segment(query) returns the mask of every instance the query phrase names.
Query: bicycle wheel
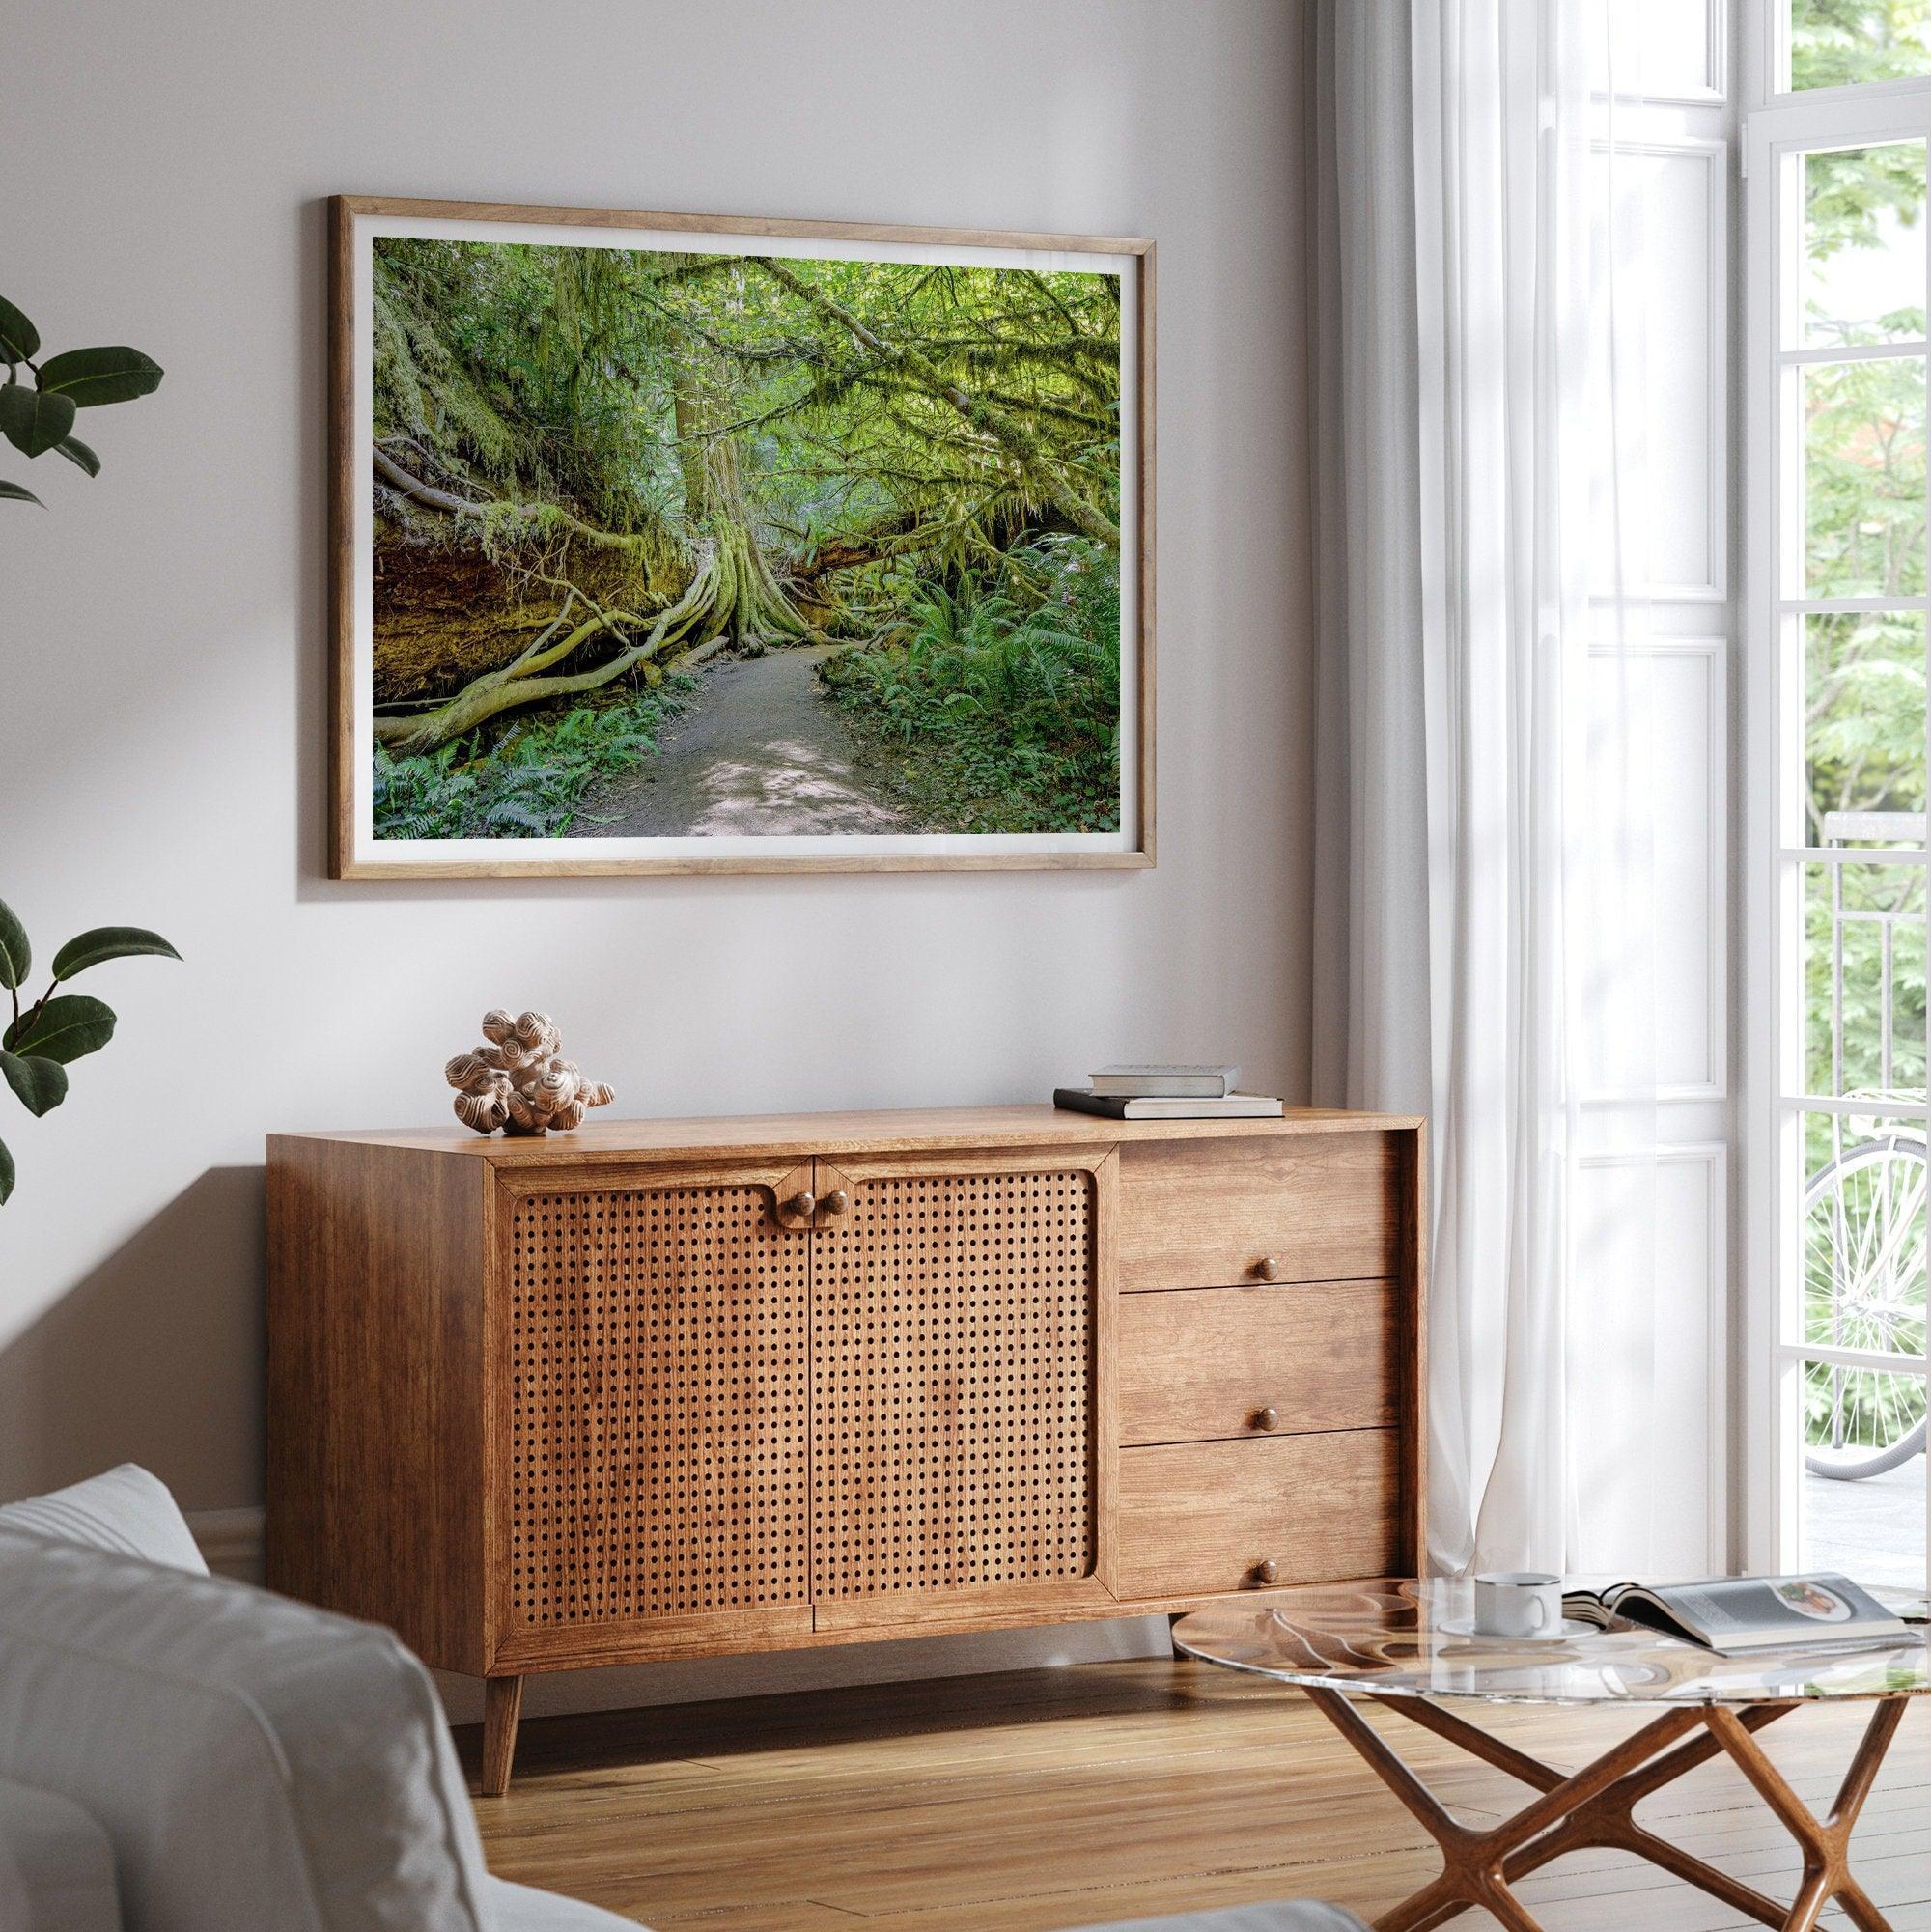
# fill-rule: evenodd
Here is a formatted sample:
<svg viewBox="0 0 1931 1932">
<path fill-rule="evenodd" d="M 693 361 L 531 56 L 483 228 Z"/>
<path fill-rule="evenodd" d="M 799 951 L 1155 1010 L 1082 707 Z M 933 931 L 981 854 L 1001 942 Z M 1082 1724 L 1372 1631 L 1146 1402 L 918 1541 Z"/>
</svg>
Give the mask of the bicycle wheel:
<svg viewBox="0 0 1931 1932">
<path fill-rule="evenodd" d="M 1925 1342 L 1927 1155 L 1922 1138 L 1894 1133 L 1847 1150 L 1813 1175 L 1805 1190 L 1804 1337 L 1806 1342 L 1889 1356 L 1922 1358 Z M 1815 1475 L 1859 1481 L 1892 1470 L 1923 1450 L 1927 1438 L 1923 1381 L 1882 1371 L 1817 1363 L 1806 1371 L 1806 1468 Z"/>
</svg>

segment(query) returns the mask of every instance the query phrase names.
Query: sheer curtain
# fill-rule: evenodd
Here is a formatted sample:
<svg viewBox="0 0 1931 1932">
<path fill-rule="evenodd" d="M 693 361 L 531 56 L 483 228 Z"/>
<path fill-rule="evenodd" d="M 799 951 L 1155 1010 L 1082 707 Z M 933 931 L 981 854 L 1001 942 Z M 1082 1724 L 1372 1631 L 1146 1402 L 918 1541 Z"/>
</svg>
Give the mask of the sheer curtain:
<svg viewBox="0 0 1931 1932">
<path fill-rule="evenodd" d="M 1580 1568 L 1590 1498 L 1575 1436 L 1580 1373 L 1574 1317 L 1585 1293 L 1654 1294 L 1640 1260 L 1642 1157 L 1617 1161 L 1617 1281 L 1603 1284 L 1579 1247 L 1584 1101 L 1617 1115 L 1617 1145 L 1650 1146 L 1639 1117 L 1655 1097 L 1648 925 L 1655 905 L 1643 822 L 1647 724 L 1639 655 L 1629 652 L 1629 505 L 1640 497 L 1640 184 L 1625 195 L 1605 73 L 1611 0 L 1321 0 L 1316 9 L 1314 336 L 1322 727 L 1317 869 L 1317 1099 L 1428 1114 L 1431 1126 L 1430 1554 L 1438 1569 Z M 1622 1360 L 1635 1440 L 1648 1392 L 1639 1363 Z"/>
</svg>

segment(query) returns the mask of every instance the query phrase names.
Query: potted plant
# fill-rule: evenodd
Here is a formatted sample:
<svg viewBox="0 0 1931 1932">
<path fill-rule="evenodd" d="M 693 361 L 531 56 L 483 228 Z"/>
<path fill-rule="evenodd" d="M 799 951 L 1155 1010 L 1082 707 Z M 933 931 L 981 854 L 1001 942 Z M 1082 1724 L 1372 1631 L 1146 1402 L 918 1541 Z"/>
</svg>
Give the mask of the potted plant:
<svg viewBox="0 0 1931 1932">
<path fill-rule="evenodd" d="M 121 926 L 94 928 L 68 941 L 53 957 L 48 984 L 39 999 L 22 1004 L 22 989 L 32 965 L 26 930 L 5 902 L 0 902 L 0 984 L 11 999 L 13 1017 L 0 1037 L 0 1076 L 32 1114 L 42 1116 L 67 1098 L 70 1064 L 106 1046 L 116 1027 L 116 1014 L 99 998 L 59 991 L 73 976 L 107 960 L 133 955 L 155 955 L 177 959 L 181 956 L 165 938 L 148 929 Z M 0 1140 L 0 1205 L 13 1191 L 16 1170 L 7 1146 Z"/>
<path fill-rule="evenodd" d="M 15 914 L 0 901 L 0 987 L 8 994 L 12 1015 L 0 1038 L 0 1077 L 33 1115 L 43 1115 L 66 1099 L 69 1064 L 105 1046 L 115 1029 L 115 1014 L 100 999 L 59 991 L 73 976 L 109 959 L 140 954 L 181 957 L 158 934 L 137 927 L 100 927 L 82 933 L 55 953 L 48 985 L 38 1000 L 21 1001 L 32 959 L 27 934 Z M 164 372 L 144 352 L 123 346 L 78 349 L 41 359 L 42 340 L 33 322 L 12 303 L 0 297 L 0 357 L 7 365 L 7 380 L 0 387 L 0 434 L 29 460 L 56 450 L 92 478 L 100 472 L 98 456 L 71 433 L 79 409 L 136 399 L 156 389 Z M 16 1178 L 14 1161 L 0 1140 L 0 1205 L 10 1197 Z M 18 484 L 0 477 L 0 500 L 41 503 L 39 496 Z"/>
<path fill-rule="evenodd" d="M 42 344 L 38 329 L 14 303 L 0 297 L 0 358 L 7 363 L 7 380 L 0 388 L 0 434 L 30 459 L 56 450 L 91 477 L 99 474 L 100 462 L 94 451 L 71 434 L 78 410 L 135 399 L 153 392 L 162 380 L 162 368 L 141 351 L 123 346 L 77 349 L 39 360 Z M 0 499 L 40 504 L 40 498 L 22 486 L 0 477 Z M 19 379 L 23 368 L 33 378 L 30 384 Z"/>
</svg>

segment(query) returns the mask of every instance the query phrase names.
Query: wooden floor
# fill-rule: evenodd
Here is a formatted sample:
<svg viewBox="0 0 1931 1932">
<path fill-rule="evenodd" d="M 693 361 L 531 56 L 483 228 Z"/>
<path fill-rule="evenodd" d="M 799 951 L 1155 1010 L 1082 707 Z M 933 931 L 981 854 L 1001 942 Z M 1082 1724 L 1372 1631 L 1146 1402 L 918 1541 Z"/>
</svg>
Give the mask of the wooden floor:
<svg viewBox="0 0 1931 1932">
<path fill-rule="evenodd" d="M 1321 1895 L 1371 1917 L 1435 1873 L 1434 1850 L 1397 1803 L 1297 1693 L 1195 1663 L 1135 1662 L 525 1722 L 511 1795 L 477 1802 L 489 1861 L 500 1876 L 571 1893 L 655 1927 L 744 1932 L 1041 1932 L 1144 1915 L 1274 1898 Z M 1899 1932 L 1931 1932 L 1931 1698 L 1910 1712 L 1859 1828 L 1860 1876 Z M 1711 1932 L 1749 1922 L 1626 1855 L 1581 1854 L 1525 1881 L 1520 1891 L 1552 1932 Z M 1782 1897 L 1795 1890 L 1796 1858 L 1787 1836 L 1721 1759 L 1665 1789 L 1638 1814 L 1678 1842 Z M 1575 1767 L 1636 1726 L 1611 1713 L 1463 1705 L 1464 1714 L 1558 1766 Z M 1370 1706 L 1372 1719 L 1450 1803 L 1472 1817 L 1507 1814 L 1529 1796 L 1524 1787 Z M 1764 1740 L 1808 1802 L 1826 1807 L 1861 1727 L 1855 1708 L 1793 1713 Z M 1469 1914 L 1457 1927 L 1493 1926 L 1487 1914 Z M 474 1772 L 475 1735 L 461 1738 Z"/>
</svg>

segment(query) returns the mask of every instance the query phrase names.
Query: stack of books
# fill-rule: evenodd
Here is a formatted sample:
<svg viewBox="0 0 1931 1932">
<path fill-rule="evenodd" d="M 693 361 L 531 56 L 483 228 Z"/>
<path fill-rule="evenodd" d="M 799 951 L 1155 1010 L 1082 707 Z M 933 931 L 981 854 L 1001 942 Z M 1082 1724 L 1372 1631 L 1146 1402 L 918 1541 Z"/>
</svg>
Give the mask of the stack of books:
<svg viewBox="0 0 1931 1932">
<path fill-rule="evenodd" d="M 1104 1067 L 1091 1074 L 1087 1087 L 1064 1087 L 1054 1090 L 1055 1106 L 1117 1119 L 1263 1118 L 1282 1116 L 1284 1104 L 1277 1098 L 1237 1091 L 1238 1068 L 1232 1066 L 1128 1064 Z"/>
</svg>

